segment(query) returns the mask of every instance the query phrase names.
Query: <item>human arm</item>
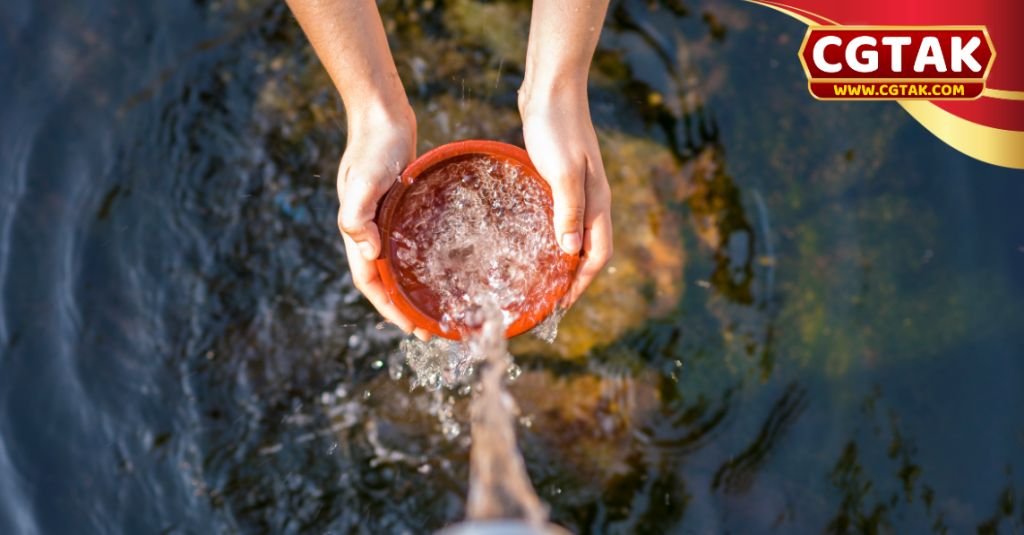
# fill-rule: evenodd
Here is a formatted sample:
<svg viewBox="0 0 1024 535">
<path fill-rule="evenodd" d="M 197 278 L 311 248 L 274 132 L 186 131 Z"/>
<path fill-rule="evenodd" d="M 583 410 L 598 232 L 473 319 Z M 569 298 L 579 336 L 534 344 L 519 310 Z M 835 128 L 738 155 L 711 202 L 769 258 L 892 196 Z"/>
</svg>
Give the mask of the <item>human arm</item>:
<svg viewBox="0 0 1024 535">
<path fill-rule="evenodd" d="M 429 338 L 429 333 L 419 328 L 392 303 L 385 290 L 375 262 L 381 247 L 379 232 L 374 220 L 377 204 L 407 165 L 415 158 L 416 120 L 395 67 L 378 10 L 373 0 L 288 0 L 289 5 L 342 97 L 348 124 L 348 136 L 337 179 L 337 186 L 340 203 L 338 222 L 344 241 L 354 284 L 387 320 L 423 339 Z"/>
<path fill-rule="evenodd" d="M 525 78 L 519 93 L 519 107 L 523 119 L 525 144 L 531 158 L 541 175 L 553 189 L 556 236 L 565 253 L 576 254 L 583 250 L 581 262 L 565 305 L 571 305 L 582 293 L 612 255 L 612 235 L 610 215 L 610 192 L 589 110 L 587 80 L 590 65 L 608 5 L 608 0 L 534 0 Z"/>
</svg>

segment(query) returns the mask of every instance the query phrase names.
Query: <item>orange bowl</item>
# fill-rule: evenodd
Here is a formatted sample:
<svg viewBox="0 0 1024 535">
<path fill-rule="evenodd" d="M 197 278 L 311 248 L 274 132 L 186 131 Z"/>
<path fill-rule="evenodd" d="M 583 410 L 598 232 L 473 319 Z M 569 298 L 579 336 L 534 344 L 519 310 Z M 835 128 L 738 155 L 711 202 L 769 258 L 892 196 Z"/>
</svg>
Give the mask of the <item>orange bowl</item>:
<svg viewBox="0 0 1024 535">
<path fill-rule="evenodd" d="M 463 328 L 453 328 L 445 332 L 440 325 L 441 319 L 431 312 L 431 303 L 423 302 L 422 292 L 412 295 L 401 272 L 391 259 L 395 257 L 396 242 L 390 229 L 396 226 L 404 196 L 411 186 L 421 177 L 427 180 L 434 170 L 472 155 L 484 155 L 494 160 L 518 166 L 524 173 L 522 179 L 536 181 L 550 201 L 551 190 L 548 184 L 541 178 L 525 150 L 505 143 L 481 140 L 468 140 L 443 145 L 424 154 L 407 167 L 399 179 L 385 196 L 378 210 L 376 222 L 380 231 L 382 247 L 377 264 L 383 283 L 392 302 L 418 326 L 437 336 L 457 341 L 461 340 Z M 559 249 L 557 263 L 549 274 L 552 280 L 561 279 L 557 284 L 551 284 L 546 292 L 528 297 L 526 301 L 517 307 L 517 316 L 507 328 L 505 334 L 509 338 L 528 331 L 548 316 L 568 290 L 579 261 L 579 255 L 569 255 Z M 553 233 L 553 213 L 548 209 L 548 218 Z M 421 181 L 420 187 L 430 187 L 430 183 Z"/>
</svg>

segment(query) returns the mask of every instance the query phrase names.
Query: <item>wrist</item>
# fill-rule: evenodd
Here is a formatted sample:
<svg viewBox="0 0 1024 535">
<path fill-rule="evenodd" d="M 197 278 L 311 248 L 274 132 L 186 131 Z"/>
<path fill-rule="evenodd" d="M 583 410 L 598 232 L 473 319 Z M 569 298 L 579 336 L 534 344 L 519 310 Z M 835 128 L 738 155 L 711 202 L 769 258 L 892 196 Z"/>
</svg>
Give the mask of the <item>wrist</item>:
<svg viewBox="0 0 1024 535">
<path fill-rule="evenodd" d="M 589 106 L 585 78 L 582 82 L 569 79 L 540 82 L 527 77 L 519 91 L 518 100 L 519 109 L 524 122 L 528 121 L 531 117 L 547 115 L 553 113 L 571 113 L 576 114 L 584 110 L 589 116 Z"/>
<path fill-rule="evenodd" d="M 376 99 L 346 108 L 349 136 L 355 135 L 364 136 L 379 133 L 381 125 L 387 125 L 391 129 L 397 129 L 411 133 L 416 133 L 416 119 L 414 113 L 403 93 L 400 99 Z"/>
<path fill-rule="evenodd" d="M 531 41 L 527 59 L 524 79 L 519 94 L 520 110 L 551 103 L 560 104 L 570 104 L 574 102 L 586 103 L 590 58 L 584 57 L 581 53 L 544 55 L 538 54 L 534 47 L 535 43 Z"/>
</svg>

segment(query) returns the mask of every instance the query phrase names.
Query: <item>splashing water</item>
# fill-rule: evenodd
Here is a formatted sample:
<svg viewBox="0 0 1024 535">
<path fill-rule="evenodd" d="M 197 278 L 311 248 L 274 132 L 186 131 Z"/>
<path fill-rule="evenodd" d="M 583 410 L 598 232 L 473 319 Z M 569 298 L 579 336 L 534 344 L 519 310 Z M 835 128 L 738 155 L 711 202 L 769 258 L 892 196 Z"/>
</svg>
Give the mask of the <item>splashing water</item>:
<svg viewBox="0 0 1024 535">
<path fill-rule="evenodd" d="M 535 326 L 530 332 L 533 336 L 550 344 L 554 343 L 558 333 L 558 326 L 569 309 L 561 307 L 556 307 L 549 316 Z"/>
<path fill-rule="evenodd" d="M 412 388 L 420 386 L 434 392 L 430 412 L 437 416 L 444 437 L 451 441 L 462 433 L 461 426 L 452 416 L 453 397 L 445 394 L 445 389 L 458 391 L 459 396 L 472 395 L 470 474 L 467 520 L 519 519 L 537 527 L 544 524 L 549 514 L 534 491 L 516 443 L 514 425 L 519 414 L 517 406 L 504 387 L 505 380 L 514 380 L 523 372 L 508 352 L 505 331 L 532 303 L 568 281 L 560 249 L 556 244 L 551 217 L 551 202 L 538 182 L 519 178 L 522 168 L 475 154 L 431 173 L 431 188 L 411 186 L 401 209 L 416 216 L 400 218 L 388 239 L 393 240 L 396 266 L 407 280 L 406 291 L 440 319 L 441 330 L 459 329 L 463 343 L 436 337 L 425 343 L 409 338 L 400 346 L 413 373 Z M 565 310 L 558 310 L 532 330 L 535 336 L 552 343 Z"/>
<path fill-rule="evenodd" d="M 440 318 L 439 325 L 444 333 L 456 328 L 461 332 L 480 328 L 485 319 L 481 311 L 482 299 L 493 299 L 500 309 L 502 326 L 507 327 L 547 296 L 567 285 L 572 275 L 568 257 L 562 253 L 556 242 L 552 220 L 552 202 L 542 182 L 529 177 L 520 166 L 495 160 L 485 155 L 473 154 L 427 171 L 408 187 L 388 239 L 396 269 L 400 272 L 407 295 L 433 317 Z"/>
<path fill-rule="evenodd" d="M 516 403 L 504 387 L 505 380 L 515 380 L 522 372 L 508 351 L 504 333 L 503 315 L 492 296 L 486 295 L 478 300 L 481 304 L 477 312 L 485 318 L 480 329 L 468 333 L 464 342 L 454 342 L 436 336 L 426 343 L 413 338 L 403 341 L 401 347 L 405 353 L 407 363 L 414 373 L 411 387 L 422 386 L 434 392 L 430 412 L 437 417 L 446 440 L 453 440 L 462 433 L 461 425 L 452 417 L 452 397 L 445 394 L 446 389 L 458 388 L 459 395 L 471 395 L 471 442 L 469 495 L 467 501 L 467 520 L 519 519 L 539 528 L 547 521 L 548 512 L 535 493 L 526 471 L 524 461 L 516 443 L 514 424 L 519 412 Z M 557 333 L 557 321 L 562 315 L 553 314 L 552 332 Z"/>
<path fill-rule="evenodd" d="M 498 308 L 493 305 L 482 307 L 487 316 L 483 329 L 470 337 L 468 345 L 485 358 L 480 366 L 479 381 L 471 406 L 473 444 L 470 456 L 470 479 L 467 512 L 467 520 L 520 519 L 539 527 L 547 521 L 548 512 L 536 494 L 529 479 L 522 456 L 517 446 L 514 428 L 514 418 L 518 416 L 518 408 L 510 394 L 504 389 L 504 380 L 510 369 L 519 370 L 509 357 Z"/>
</svg>

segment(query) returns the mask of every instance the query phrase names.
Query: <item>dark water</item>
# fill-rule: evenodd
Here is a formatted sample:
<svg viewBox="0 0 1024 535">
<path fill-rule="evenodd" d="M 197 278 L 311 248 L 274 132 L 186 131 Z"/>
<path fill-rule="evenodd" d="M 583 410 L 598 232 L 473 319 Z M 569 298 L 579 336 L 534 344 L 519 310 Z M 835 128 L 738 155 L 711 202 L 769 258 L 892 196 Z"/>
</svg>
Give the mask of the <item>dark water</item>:
<svg viewBox="0 0 1024 535">
<path fill-rule="evenodd" d="M 660 185 L 652 205 L 618 194 L 615 274 L 565 319 L 564 352 L 530 346 L 517 352 L 524 374 L 511 386 L 525 412 L 519 438 L 535 486 L 558 522 L 579 533 L 1015 533 L 1024 527 L 1024 242 L 1024 173 L 975 162 L 937 141 L 893 103 L 822 103 L 809 97 L 796 54 L 805 27 L 777 12 L 737 1 L 627 0 L 613 3 L 592 74 L 592 106 L 612 184 Z M 0 533 L 426 533 L 463 518 L 468 468 L 467 434 L 443 433 L 432 395 L 388 376 L 401 333 L 373 328 L 380 320 L 351 284 L 336 226 L 335 175 L 345 139 L 341 105 L 284 3 L 258 0 L 174 2 L 10 0 L 0 5 L 0 521 Z M 384 0 L 381 5 L 399 68 L 419 117 L 421 150 L 465 137 L 520 141 L 514 91 L 521 81 L 528 3 Z M 458 397 L 452 418 L 466 425 L 465 396 Z M 622 298 L 635 308 L 601 305 Z"/>
</svg>

